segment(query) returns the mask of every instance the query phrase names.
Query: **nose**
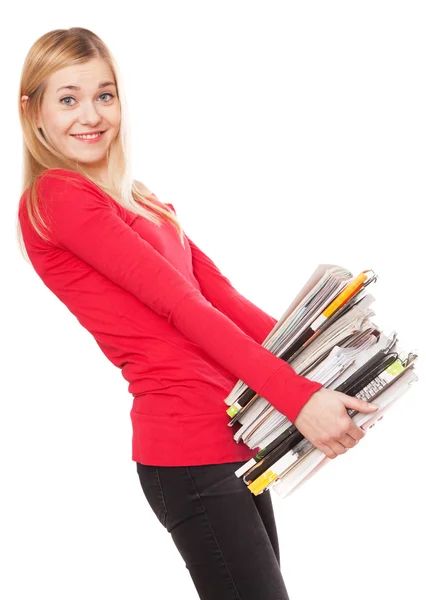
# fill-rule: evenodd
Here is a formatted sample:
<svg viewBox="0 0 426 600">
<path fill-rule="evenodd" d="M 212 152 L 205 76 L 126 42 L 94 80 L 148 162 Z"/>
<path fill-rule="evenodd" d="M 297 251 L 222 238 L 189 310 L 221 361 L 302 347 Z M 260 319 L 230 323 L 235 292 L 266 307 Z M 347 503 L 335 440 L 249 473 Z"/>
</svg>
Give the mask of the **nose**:
<svg viewBox="0 0 426 600">
<path fill-rule="evenodd" d="M 87 102 L 89 103 L 82 104 L 79 121 L 80 121 L 81 125 L 95 127 L 101 120 L 101 116 L 98 111 L 96 107 L 92 102 Z"/>
</svg>

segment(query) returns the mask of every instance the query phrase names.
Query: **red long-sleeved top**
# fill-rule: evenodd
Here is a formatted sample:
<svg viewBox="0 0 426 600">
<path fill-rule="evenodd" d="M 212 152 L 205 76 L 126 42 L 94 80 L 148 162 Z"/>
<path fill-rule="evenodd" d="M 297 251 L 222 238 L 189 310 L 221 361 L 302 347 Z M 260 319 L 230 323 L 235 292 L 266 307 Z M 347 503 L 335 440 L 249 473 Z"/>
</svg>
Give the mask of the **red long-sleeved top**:
<svg viewBox="0 0 426 600">
<path fill-rule="evenodd" d="M 165 466 L 187 466 L 248 460 L 257 452 L 234 440 L 235 426 L 230 429 L 224 401 L 239 378 L 293 422 L 304 405 L 322 385 L 296 374 L 290 366 L 261 345 L 277 321 L 240 294 L 207 256 L 185 235 L 183 248 L 176 227 L 167 220 L 159 227 L 142 217 L 130 212 L 86 178 L 75 172 L 64 169 L 51 169 L 48 177 L 39 176 L 38 183 L 40 209 L 51 227 L 50 242 L 43 241 L 30 226 L 24 200 L 27 191 L 21 197 L 18 214 L 24 241 L 31 263 L 45 285 L 57 296 L 92 335 L 106 357 L 120 369 L 134 398 L 130 414 L 133 428 L 132 460 L 148 465 Z"/>
</svg>

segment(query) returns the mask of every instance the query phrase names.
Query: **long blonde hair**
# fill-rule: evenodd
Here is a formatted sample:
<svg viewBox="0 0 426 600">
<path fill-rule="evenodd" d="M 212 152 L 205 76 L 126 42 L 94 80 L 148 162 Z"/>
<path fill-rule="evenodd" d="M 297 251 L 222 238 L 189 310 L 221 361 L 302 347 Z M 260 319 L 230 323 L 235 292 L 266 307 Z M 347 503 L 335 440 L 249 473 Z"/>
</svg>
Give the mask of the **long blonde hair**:
<svg viewBox="0 0 426 600">
<path fill-rule="evenodd" d="M 183 230 L 174 212 L 152 194 L 143 193 L 139 183 L 132 180 L 130 169 L 130 138 L 129 119 L 122 81 L 118 66 L 107 46 L 98 36 L 88 29 L 74 27 L 67 29 L 58 29 L 50 31 L 38 39 L 29 50 L 23 65 L 18 99 L 20 120 L 23 134 L 23 165 L 21 185 L 21 195 L 27 190 L 25 201 L 29 219 L 32 225 L 42 239 L 50 241 L 43 229 L 50 231 L 40 212 L 37 191 L 38 178 L 48 169 L 68 169 L 79 173 L 90 180 L 113 198 L 126 209 L 149 220 L 159 227 L 162 223 L 162 217 L 172 222 L 178 230 L 182 244 L 184 244 Z M 94 58 L 102 58 L 109 66 L 113 73 L 121 108 L 121 118 L 119 134 L 112 142 L 108 152 L 108 186 L 89 174 L 80 163 L 62 155 L 50 145 L 36 125 L 41 106 L 47 79 L 55 72 L 67 66 L 84 63 Z M 17 218 L 17 233 L 21 254 L 29 261 L 22 235 L 21 224 Z M 24 113 L 21 100 L 22 94 L 29 97 Z"/>
</svg>

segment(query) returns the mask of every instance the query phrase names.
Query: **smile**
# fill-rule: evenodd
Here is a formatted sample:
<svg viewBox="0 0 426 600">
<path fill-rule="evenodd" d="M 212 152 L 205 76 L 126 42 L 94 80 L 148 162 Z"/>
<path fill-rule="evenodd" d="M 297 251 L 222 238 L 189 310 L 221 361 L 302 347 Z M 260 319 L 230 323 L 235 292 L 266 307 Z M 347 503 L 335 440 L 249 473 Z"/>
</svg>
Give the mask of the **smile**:
<svg viewBox="0 0 426 600">
<path fill-rule="evenodd" d="M 80 135 L 70 134 L 76 139 L 86 142 L 92 142 L 97 141 L 102 137 L 105 132 L 101 132 L 101 133 L 86 135 L 88 134 Z"/>
</svg>

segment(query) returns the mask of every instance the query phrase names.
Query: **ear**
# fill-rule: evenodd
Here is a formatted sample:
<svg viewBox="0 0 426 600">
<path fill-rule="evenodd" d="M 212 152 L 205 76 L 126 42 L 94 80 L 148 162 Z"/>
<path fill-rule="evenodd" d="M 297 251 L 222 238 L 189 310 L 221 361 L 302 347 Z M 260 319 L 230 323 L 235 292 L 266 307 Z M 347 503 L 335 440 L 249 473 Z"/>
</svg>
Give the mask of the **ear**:
<svg viewBox="0 0 426 600">
<path fill-rule="evenodd" d="M 25 95 L 24 94 L 21 98 L 21 102 L 22 110 L 25 116 L 27 116 L 27 109 L 29 98 L 29 96 Z M 41 125 L 39 121 L 37 121 L 36 125 L 38 129 L 39 127 L 40 129 Z"/>
<path fill-rule="evenodd" d="M 26 114 L 26 110 L 27 104 L 29 98 L 27 95 L 23 95 L 21 98 L 21 105 L 23 113 Z"/>
</svg>

